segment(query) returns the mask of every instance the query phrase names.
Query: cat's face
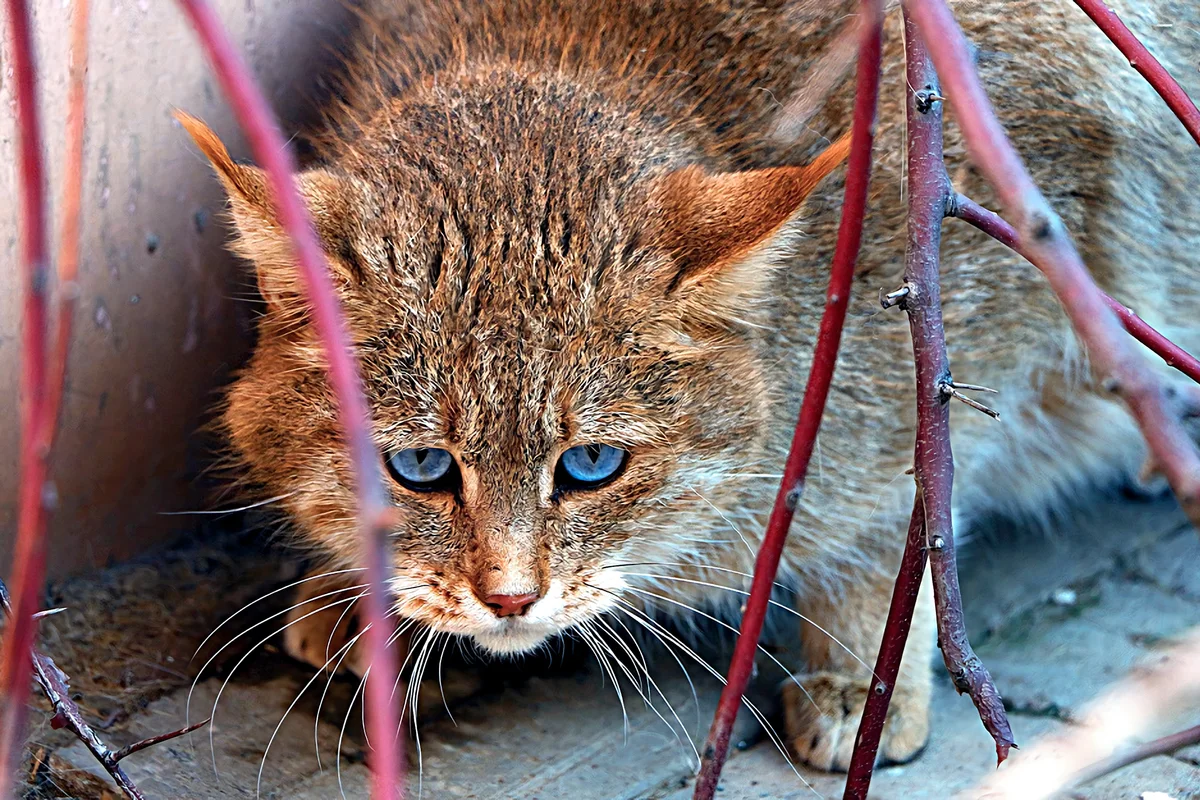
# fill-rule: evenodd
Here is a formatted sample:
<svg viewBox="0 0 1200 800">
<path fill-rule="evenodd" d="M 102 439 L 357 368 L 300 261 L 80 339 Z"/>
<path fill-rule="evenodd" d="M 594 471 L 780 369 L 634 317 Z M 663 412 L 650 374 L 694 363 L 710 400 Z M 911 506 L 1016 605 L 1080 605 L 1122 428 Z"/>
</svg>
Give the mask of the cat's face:
<svg viewBox="0 0 1200 800">
<path fill-rule="evenodd" d="M 419 159 L 394 157 L 395 139 L 359 140 L 326 170 L 307 173 L 300 181 L 331 261 L 359 359 L 398 522 L 393 538 L 395 611 L 439 630 L 466 635 L 493 652 L 521 652 L 622 602 L 621 564 L 678 561 L 697 550 L 721 497 L 757 454 L 767 410 L 752 322 L 776 235 L 823 171 L 799 168 L 710 176 L 693 169 L 654 168 L 670 159 L 646 144 L 605 149 L 580 131 L 558 131 L 551 161 L 543 133 L 513 133 L 506 139 L 469 135 L 461 123 L 443 126 Z M 286 241 L 273 220 L 260 172 L 231 164 L 207 130 L 186 122 L 229 188 L 239 233 L 236 249 L 254 262 L 267 307 L 256 352 L 231 391 L 224 421 L 250 479 L 285 506 L 305 540 L 343 566 L 356 562 L 358 544 L 350 479 L 318 343 L 305 317 Z"/>
</svg>

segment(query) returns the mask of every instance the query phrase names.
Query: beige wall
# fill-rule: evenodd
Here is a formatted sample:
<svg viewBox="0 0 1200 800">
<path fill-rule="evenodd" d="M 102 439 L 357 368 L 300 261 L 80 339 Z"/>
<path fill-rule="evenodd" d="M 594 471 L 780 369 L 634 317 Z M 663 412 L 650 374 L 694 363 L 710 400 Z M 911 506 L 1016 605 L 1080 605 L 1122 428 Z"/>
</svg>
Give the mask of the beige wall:
<svg viewBox="0 0 1200 800">
<path fill-rule="evenodd" d="M 162 513 L 204 507 L 209 501 L 193 480 L 202 463 L 192 433 L 246 347 L 249 308 L 236 299 L 245 293 L 246 275 L 221 251 L 226 232 L 220 217 L 223 201 L 215 181 L 169 113 L 175 105 L 203 117 L 228 141 L 235 156 L 246 156 L 245 148 L 190 30 L 171 0 L 92 0 L 92 15 L 80 289 L 60 436 L 53 467 L 61 504 L 50 529 L 50 570 L 58 575 L 130 556 L 187 528 L 191 519 Z M 342 12 L 340 0 L 215 0 L 215 6 L 265 86 L 291 134 L 327 43 L 334 41 Z M 6 573 L 15 523 L 20 286 L 12 80 L 5 19 L 5 47 L 0 72 L 4 110 L 0 112 L 0 315 L 0 451 L 9 455 L 0 461 L 0 566 Z M 57 208 L 61 174 L 67 65 L 68 0 L 34 0 L 40 84 L 52 203 Z"/>
</svg>

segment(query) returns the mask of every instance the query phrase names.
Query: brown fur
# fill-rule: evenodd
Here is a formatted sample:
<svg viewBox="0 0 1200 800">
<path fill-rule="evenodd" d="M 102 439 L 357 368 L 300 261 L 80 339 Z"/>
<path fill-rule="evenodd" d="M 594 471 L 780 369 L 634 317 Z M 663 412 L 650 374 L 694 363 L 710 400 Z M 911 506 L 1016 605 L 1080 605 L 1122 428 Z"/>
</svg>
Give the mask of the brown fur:
<svg viewBox="0 0 1200 800">
<path fill-rule="evenodd" d="M 779 115 L 845 21 L 841 11 L 779 0 L 576 0 L 451 0 L 372 3 L 327 128 L 315 141 L 320 168 L 300 178 L 334 268 L 368 387 L 381 453 L 409 447 L 445 447 L 463 472 L 458 494 L 392 491 L 403 521 L 395 536 L 396 614 L 512 652 L 617 607 L 616 594 L 647 585 L 686 603 L 737 603 L 738 597 L 671 577 L 741 585 L 729 569 L 748 573 L 808 370 L 837 223 L 841 182 L 827 181 L 796 211 L 825 167 L 797 168 L 848 128 L 851 90 L 842 84 L 805 124 L 816 135 L 782 144 L 771 132 L 796 126 Z M 1035 175 L 1074 231 L 1099 282 L 1187 347 L 1198 345 L 1195 255 L 1200 243 L 1200 158 L 1162 104 L 1069 0 L 982 0 L 957 6 L 992 98 Z M 912 500 L 913 415 L 911 349 L 904 318 L 878 309 L 877 292 L 900 285 L 903 255 L 903 66 L 897 14 L 890 14 L 876 159 L 867 227 L 839 367 L 810 477 L 784 559 L 784 577 L 798 588 L 798 608 L 867 662 L 873 660 Z M 944 313 L 954 375 L 1000 389 L 1001 422 L 953 409 L 958 527 L 987 510 L 1041 514 L 1070 492 L 1131 472 L 1145 452 L 1123 407 L 1097 389 L 1058 305 L 1040 274 L 1009 252 L 960 225 L 948 224 L 944 246 Z M 320 351 L 294 289 L 293 267 L 257 172 L 231 164 L 215 136 L 188 124 L 231 192 L 239 252 L 254 263 L 268 306 L 257 351 L 231 391 L 223 419 L 250 481 L 282 502 L 302 538 L 341 566 L 356 558 L 350 487 Z M 846 767 L 867 682 L 864 666 L 807 624 L 800 633 L 811 670 L 800 677 L 815 701 L 787 691 L 789 740 L 799 755 L 819 768 Z M 927 738 L 932 616 L 923 605 L 880 754 L 895 762 L 914 757 Z M 1184 75 L 1199 15 L 1195 3 L 1154 0 L 1125 15 L 1167 65 Z M 633 453 L 621 478 L 593 492 L 554 493 L 553 468 L 565 448 L 590 441 L 613 444 Z M 986 203 L 993 198 L 967 162 L 951 118 L 946 155 L 956 187 Z M 497 620 L 475 595 L 532 591 L 544 595 L 526 617 Z"/>
</svg>

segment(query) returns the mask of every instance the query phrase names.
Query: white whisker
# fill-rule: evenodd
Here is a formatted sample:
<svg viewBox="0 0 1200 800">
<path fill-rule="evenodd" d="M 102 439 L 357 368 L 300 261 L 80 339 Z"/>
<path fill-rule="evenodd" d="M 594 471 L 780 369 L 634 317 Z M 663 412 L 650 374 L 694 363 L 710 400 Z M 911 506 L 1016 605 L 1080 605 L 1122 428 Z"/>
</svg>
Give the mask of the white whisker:
<svg viewBox="0 0 1200 800">
<path fill-rule="evenodd" d="M 633 587 L 628 587 L 629 591 L 649 596 L 686 609 L 707 619 L 740 636 L 740 630 L 714 616 L 704 612 L 692 606 L 664 595 Z M 756 649 L 770 659 L 783 670 L 788 679 L 798 687 L 817 711 L 821 714 L 821 710 L 817 705 L 807 690 L 794 675 L 792 671 L 787 667 L 776 657 L 760 644 L 756 643 Z"/>
<path fill-rule="evenodd" d="M 293 496 L 295 492 L 288 493 L 269 498 L 246 505 L 229 509 L 201 510 L 170 512 L 158 512 L 158 515 L 163 516 L 206 515 L 225 515 L 250 510 L 268 505 Z"/>
<path fill-rule="evenodd" d="M 256 783 L 255 798 L 260 797 L 262 779 L 266 761 L 274 741 L 288 716 L 298 703 L 302 697 L 334 659 L 336 657 L 348 651 L 366 631 L 370 626 L 368 625 L 353 638 L 349 640 L 332 656 L 328 658 L 323 666 L 315 671 L 313 675 L 300 690 L 293 701 L 288 706 L 272 733 L 261 758 Z"/>
<path fill-rule="evenodd" d="M 613 596 L 617 601 L 620 609 L 633 620 L 653 631 L 665 643 L 673 643 L 723 685 L 728 683 L 723 675 L 700 657 L 695 651 L 623 598 L 605 589 L 599 589 Z M 744 697 L 741 701 L 757 720 L 798 779 L 811 791 L 819 797 L 821 796 L 798 771 L 781 739 L 764 715 L 751 701 Z"/>
<path fill-rule="evenodd" d="M 229 682 L 240 667 L 256 650 L 275 636 L 280 634 L 292 625 L 341 604 L 356 602 L 357 598 L 339 600 L 311 611 L 300 617 L 287 623 L 259 641 L 244 654 L 236 663 L 224 680 L 215 697 L 209 719 L 208 730 L 214 774 L 218 774 L 216 761 L 214 732 L 216 727 L 215 722 L 216 713 L 219 702 Z"/>
<path fill-rule="evenodd" d="M 824 634 L 861 665 L 877 679 L 872 666 L 868 664 L 841 641 L 827 630 L 806 616 L 786 605 L 770 599 L 769 604 L 795 616 Z M 744 596 L 750 596 L 748 591 L 704 581 L 680 577 L 642 573 L 625 572 L 620 574 L 662 580 L 667 580 L 699 585 L 724 590 Z M 689 606 L 685 606 L 693 611 L 700 612 Z"/>
<path fill-rule="evenodd" d="M 696 759 L 696 769 L 700 768 L 700 757 L 694 741 L 691 737 L 673 705 L 653 679 L 650 673 L 649 667 L 643 656 L 640 661 L 640 667 L 646 679 L 648 687 L 652 687 L 656 693 L 667 706 L 672 716 L 679 726 L 679 732 L 660 714 L 646 695 L 639 690 L 647 704 L 672 732 L 677 740 L 682 744 L 681 733 L 691 748 Z M 629 647 L 611 627 L 601 618 L 597 618 L 596 623 L 609 633 L 613 640 L 619 644 L 635 663 L 639 663 L 637 658 Z"/>
</svg>

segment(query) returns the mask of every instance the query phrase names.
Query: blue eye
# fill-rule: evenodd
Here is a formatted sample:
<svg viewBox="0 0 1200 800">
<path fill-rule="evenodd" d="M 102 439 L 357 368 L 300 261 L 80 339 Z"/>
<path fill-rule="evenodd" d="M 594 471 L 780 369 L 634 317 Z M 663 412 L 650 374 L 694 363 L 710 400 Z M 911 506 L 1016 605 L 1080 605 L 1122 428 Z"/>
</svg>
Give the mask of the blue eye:
<svg viewBox="0 0 1200 800">
<path fill-rule="evenodd" d="M 624 450 L 604 444 L 587 444 L 573 447 L 564 452 L 560 459 L 555 475 L 557 487 L 565 489 L 579 489 L 594 488 L 613 480 L 622 472 L 630 454 Z"/>
<path fill-rule="evenodd" d="M 387 466 L 392 477 L 407 488 L 417 491 L 434 491 L 451 489 L 457 476 L 453 457 L 447 450 L 431 448 L 415 448 L 394 452 L 387 460 Z"/>
</svg>

